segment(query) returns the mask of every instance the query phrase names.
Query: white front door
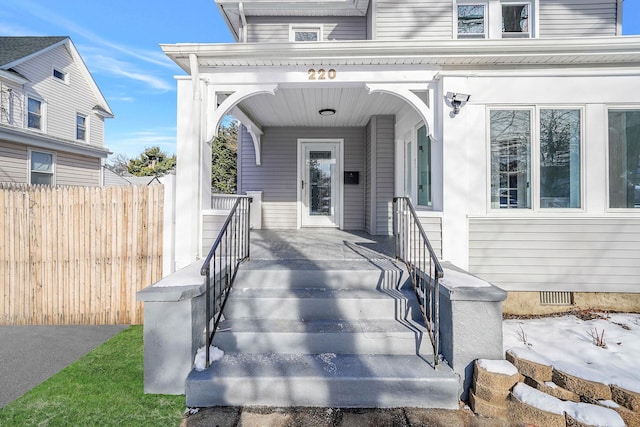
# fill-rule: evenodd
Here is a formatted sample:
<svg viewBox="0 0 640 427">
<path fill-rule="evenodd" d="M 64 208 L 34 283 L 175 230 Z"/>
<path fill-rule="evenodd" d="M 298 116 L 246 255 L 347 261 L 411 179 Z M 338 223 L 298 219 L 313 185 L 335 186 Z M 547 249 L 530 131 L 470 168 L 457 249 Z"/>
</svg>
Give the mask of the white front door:
<svg viewBox="0 0 640 427">
<path fill-rule="evenodd" d="M 300 223 L 302 227 L 340 227 L 341 199 L 341 182 L 340 178 L 342 174 L 341 155 L 341 142 L 336 140 L 318 141 L 319 140 L 308 141 L 300 140 L 299 145 L 300 206 Z"/>
</svg>

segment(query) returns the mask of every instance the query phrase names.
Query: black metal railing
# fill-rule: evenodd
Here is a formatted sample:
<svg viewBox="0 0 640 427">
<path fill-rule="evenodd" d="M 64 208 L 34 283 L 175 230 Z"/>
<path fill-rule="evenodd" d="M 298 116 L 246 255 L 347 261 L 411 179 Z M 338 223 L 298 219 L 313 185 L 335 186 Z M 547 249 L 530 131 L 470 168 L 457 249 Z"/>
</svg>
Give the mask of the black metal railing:
<svg viewBox="0 0 640 427">
<path fill-rule="evenodd" d="M 240 263 L 249 259 L 250 209 L 251 197 L 237 196 L 235 202 L 201 268 L 201 275 L 205 276 L 206 320 L 206 345 L 206 367 L 209 368 L 210 352 L 210 347 L 230 291 L 236 276 Z"/>
<path fill-rule="evenodd" d="M 439 353 L 439 281 L 444 275 L 442 267 L 434 251 L 418 218 L 415 210 L 409 198 L 405 197 L 394 197 L 393 231 L 395 236 L 396 258 L 402 261 L 406 264 L 414 289 L 420 305 L 425 324 L 428 329 L 434 352 L 434 364 L 436 365 L 440 362 Z"/>
</svg>

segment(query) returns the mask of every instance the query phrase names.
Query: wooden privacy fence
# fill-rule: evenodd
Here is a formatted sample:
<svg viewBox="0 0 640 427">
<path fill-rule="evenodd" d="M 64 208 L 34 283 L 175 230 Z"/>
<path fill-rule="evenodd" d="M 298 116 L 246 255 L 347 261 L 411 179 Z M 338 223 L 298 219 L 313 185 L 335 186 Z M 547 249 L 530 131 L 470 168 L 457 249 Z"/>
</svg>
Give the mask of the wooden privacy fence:
<svg viewBox="0 0 640 427">
<path fill-rule="evenodd" d="M 9 187 L 0 185 L 0 325 L 114 324 L 138 324 L 143 322 L 142 304 L 136 301 L 136 292 L 160 279 L 162 275 L 162 251 L 163 185 L 120 187 Z"/>
</svg>

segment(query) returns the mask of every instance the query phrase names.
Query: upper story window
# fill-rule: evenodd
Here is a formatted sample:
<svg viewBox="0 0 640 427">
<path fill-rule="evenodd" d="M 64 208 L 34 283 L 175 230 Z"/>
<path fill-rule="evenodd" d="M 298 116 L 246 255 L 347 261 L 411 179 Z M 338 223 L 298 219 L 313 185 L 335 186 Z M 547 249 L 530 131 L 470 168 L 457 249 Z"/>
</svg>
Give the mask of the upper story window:
<svg viewBox="0 0 640 427">
<path fill-rule="evenodd" d="M 51 185 L 55 184 L 54 170 L 55 156 L 53 153 L 41 152 L 31 150 L 29 151 L 30 157 L 30 184 Z"/>
<path fill-rule="evenodd" d="M 68 83 L 68 74 L 58 69 L 54 68 L 52 74 L 53 78 L 59 81 L 66 83 Z"/>
<path fill-rule="evenodd" d="M 609 208 L 640 208 L 640 109 L 612 109 L 608 110 L 609 143 Z"/>
<path fill-rule="evenodd" d="M 290 41 L 297 42 L 316 42 L 322 40 L 322 27 L 319 25 L 312 25 L 308 26 L 290 26 Z"/>
<path fill-rule="evenodd" d="M 80 114 L 76 114 L 76 139 L 82 141 L 87 141 L 87 125 L 88 119 L 86 115 Z"/>
<path fill-rule="evenodd" d="M 457 8 L 457 38 L 487 38 L 487 5 L 482 3 L 458 3 Z"/>
<path fill-rule="evenodd" d="M 28 97 L 27 104 L 27 126 L 32 129 L 43 130 L 43 102 L 35 98 Z"/>
<path fill-rule="evenodd" d="M 505 2 L 502 3 L 502 37 L 505 38 L 527 38 L 531 36 L 530 25 L 530 3 L 512 2 Z"/>
</svg>

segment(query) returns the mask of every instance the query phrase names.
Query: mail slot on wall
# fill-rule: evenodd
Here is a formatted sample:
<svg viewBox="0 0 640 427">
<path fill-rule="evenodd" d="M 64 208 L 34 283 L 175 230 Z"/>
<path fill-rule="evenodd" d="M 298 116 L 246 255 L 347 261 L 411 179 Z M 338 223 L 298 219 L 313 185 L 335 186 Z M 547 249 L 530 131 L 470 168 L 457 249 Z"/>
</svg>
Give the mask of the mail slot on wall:
<svg viewBox="0 0 640 427">
<path fill-rule="evenodd" d="M 350 185 L 355 185 L 359 184 L 359 172 L 357 171 L 345 171 L 344 174 L 344 183 L 345 185 L 352 184 Z"/>
</svg>

